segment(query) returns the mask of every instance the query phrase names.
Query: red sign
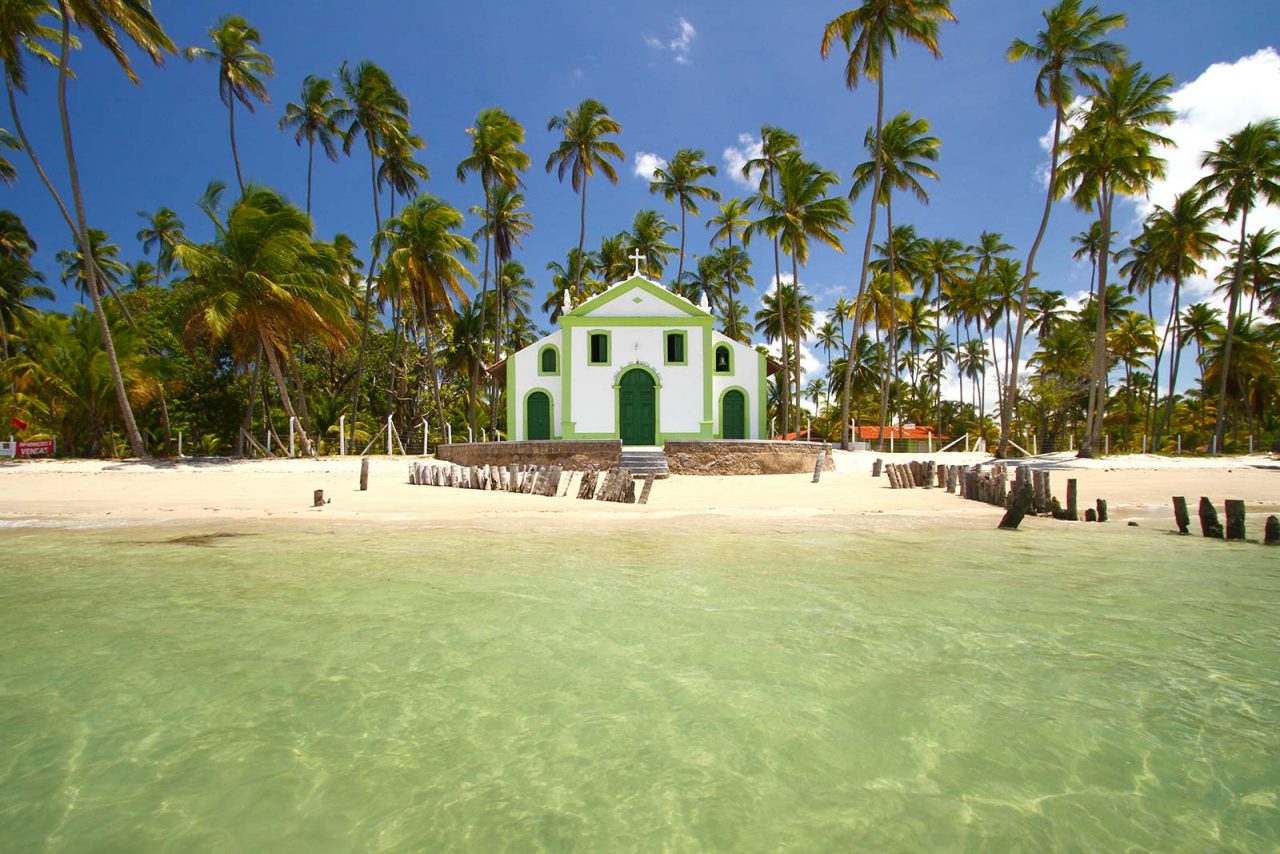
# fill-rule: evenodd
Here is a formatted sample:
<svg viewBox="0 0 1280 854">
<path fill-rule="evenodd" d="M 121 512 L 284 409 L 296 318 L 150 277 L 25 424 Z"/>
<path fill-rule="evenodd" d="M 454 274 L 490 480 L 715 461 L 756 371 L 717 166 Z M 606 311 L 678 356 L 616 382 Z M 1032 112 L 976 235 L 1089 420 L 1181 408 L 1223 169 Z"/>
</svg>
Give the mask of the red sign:
<svg viewBox="0 0 1280 854">
<path fill-rule="evenodd" d="M 26 429 L 28 425 L 26 422 L 14 416 L 11 420 L 11 426 L 19 430 Z"/>
<path fill-rule="evenodd" d="M 21 457 L 46 456 L 52 456 L 55 451 L 55 443 L 51 440 L 40 441 L 16 442 L 16 456 Z"/>
</svg>

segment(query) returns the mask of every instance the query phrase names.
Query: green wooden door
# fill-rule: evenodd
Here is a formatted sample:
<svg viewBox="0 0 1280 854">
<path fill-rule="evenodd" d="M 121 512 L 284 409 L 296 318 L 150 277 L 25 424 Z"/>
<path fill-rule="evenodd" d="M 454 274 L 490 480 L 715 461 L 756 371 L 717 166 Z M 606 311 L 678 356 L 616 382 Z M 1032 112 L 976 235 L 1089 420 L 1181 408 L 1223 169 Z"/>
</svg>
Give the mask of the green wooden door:
<svg viewBox="0 0 1280 854">
<path fill-rule="evenodd" d="M 620 437 L 623 445 L 656 445 L 656 391 L 653 378 L 645 371 L 633 368 L 622 376 L 619 391 L 619 423 Z"/>
<path fill-rule="evenodd" d="M 746 439 L 746 413 L 745 395 L 740 390 L 731 390 L 726 392 L 722 400 L 721 425 L 721 434 L 723 439 Z"/>
<path fill-rule="evenodd" d="M 546 440 L 551 438 L 551 408 L 549 396 L 545 392 L 535 391 L 528 396 L 527 401 L 526 427 L 527 439 L 532 440 Z"/>
</svg>

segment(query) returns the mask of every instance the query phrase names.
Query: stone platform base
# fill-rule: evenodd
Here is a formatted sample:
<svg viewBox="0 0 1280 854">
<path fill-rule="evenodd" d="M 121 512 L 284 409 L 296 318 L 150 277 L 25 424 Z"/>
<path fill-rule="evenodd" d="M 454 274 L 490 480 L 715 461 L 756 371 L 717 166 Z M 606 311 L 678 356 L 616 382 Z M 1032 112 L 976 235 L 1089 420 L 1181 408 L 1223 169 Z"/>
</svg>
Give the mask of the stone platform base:
<svg viewBox="0 0 1280 854">
<path fill-rule="evenodd" d="M 525 464 L 550 466 L 557 465 L 570 470 L 581 471 L 590 466 L 600 469 L 617 466 L 621 457 L 622 446 L 620 440 L 585 440 L 581 441 L 536 440 L 530 441 L 475 443 L 456 443 L 437 446 L 435 454 L 437 459 L 465 466 Z"/>
<path fill-rule="evenodd" d="M 703 441 L 699 440 L 668 440 L 664 448 L 671 474 L 684 475 L 740 475 L 812 473 L 818 454 L 824 447 L 829 448 L 825 443 L 743 440 Z M 823 470 L 834 471 L 834 465 L 832 457 L 828 452 Z"/>
</svg>

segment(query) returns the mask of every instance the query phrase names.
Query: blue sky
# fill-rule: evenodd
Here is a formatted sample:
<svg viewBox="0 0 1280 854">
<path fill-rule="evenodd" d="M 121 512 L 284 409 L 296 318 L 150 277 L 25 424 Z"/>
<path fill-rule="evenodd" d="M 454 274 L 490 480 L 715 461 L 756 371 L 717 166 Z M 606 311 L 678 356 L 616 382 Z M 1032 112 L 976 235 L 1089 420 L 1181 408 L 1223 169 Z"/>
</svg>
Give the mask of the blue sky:
<svg viewBox="0 0 1280 854">
<path fill-rule="evenodd" d="M 501 106 L 525 124 L 533 167 L 526 177 L 527 206 L 537 226 L 519 255 L 537 282 L 538 303 L 549 288 L 545 265 L 577 244 L 578 198 L 542 168 L 556 137 L 545 130 L 547 119 L 594 96 L 624 125 L 620 143 L 627 155 L 617 187 L 595 178 L 588 199 L 588 246 L 628 225 L 636 209 L 653 206 L 678 222 L 678 211 L 633 174 L 637 152 L 669 157 L 680 147 L 701 148 L 722 171 L 712 182 L 725 195 L 748 192 L 725 171 L 725 152 L 767 123 L 798 133 L 808 157 L 841 175 L 845 190 L 875 108 L 872 85 L 851 93 L 842 84 L 842 57 L 822 61 L 817 48 L 824 23 L 848 7 L 848 2 L 529 3 L 525 2 L 417 3 L 396 2 L 156 0 L 156 12 L 178 46 L 207 44 L 206 30 L 224 13 L 244 14 L 262 33 L 262 48 L 276 60 L 270 102 L 252 115 L 237 113 L 239 149 L 247 177 L 279 188 L 302 205 L 305 193 L 305 152 L 276 127 L 285 103 L 296 100 L 305 74 L 333 75 L 341 61 L 370 59 L 384 66 L 410 101 L 414 130 L 428 142 L 421 158 L 433 173 L 428 189 L 463 210 L 482 201 L 478 182 L 457 183 L 453 172 L 470 145 L 465 130 L 483 107 Z M 922 234 L 974 241 L 981 230 L 998 231 L 1024 255 L 1037 225 L 1043 190 L 1036 173 L 1046 158 L 1040 142 L 1052 118 L 1033 101 L 1033 66 L 1005 62 L 1004 51 L 1012 37 L 1031 38 L 1040 26 L 1040 4 L 1023 0 L 955 0 L 958 23 L 943 27 L 941 61 L 910 45 L 888 69 L 886 109 L 927 117 L 944 146 L 930 205 L 895 204 L 895 220 L 914 223 Z M 234 184 L 225 109 L 217 97 L 215 66 L 171 58 L 162 69 L 139 63 L 142 86 L 132 86 L 95 42 L 72 60 L 79 77 L 69 85 L 72 113 L 90 223 L 108 231 L 130 261 L 139 257 L 137 212 L 167 205 L 178 211 L 197 239 L 209 231 L 193 204 L 212 178 Z M 1186 140 L 1198 141 L 1262 115 L 1280 114 L 1280 59 L 1272 49 L 1280 29 L 1280 5 L 1271 0 L 1131 0 L 1102 7 L 1129 14 L 1129 26 L 1116 35 L 1148 69 L 1189 85 L 1182 102 Z M 344 231 L 365 247 L 373 228 L 366 159 L 359 156 L 315 164 L 314 215 L 320 237 Z M 20 181 L 0 203 L 21 215 L 41 246 L 36 262 L 56 285 L 54 253 L 70 240 L 26 160 L 17 159 Z M 868 209 L 859 201 L 845 256 L 819 247 L 800 277 L 822 308 L 853 290 Z M 1074 294 L 1088 287 L 1088 270 L 1071 260 L 1070 236 L 1088 226 L 1088 216 L 1059 204 L 1039 261 L 1039 286 Z M 60 185 L 64 186 L 51 71 L 32 67 L 30 91 L 19 103 L 28 132 Z M 689 254 L 706 251 L 705 217 L 690 220 Z M 772 280 L 763 245 L 752 249 L 758 291 Z M 1119 227 L 1131 227 L 1141 207 L 1133 205 Z M 1184 180 L 1193 165 L 1171 171 L 1170 181 Z M 1157 186 L 1152 202 L 1180 188 Z"/>
</svg>

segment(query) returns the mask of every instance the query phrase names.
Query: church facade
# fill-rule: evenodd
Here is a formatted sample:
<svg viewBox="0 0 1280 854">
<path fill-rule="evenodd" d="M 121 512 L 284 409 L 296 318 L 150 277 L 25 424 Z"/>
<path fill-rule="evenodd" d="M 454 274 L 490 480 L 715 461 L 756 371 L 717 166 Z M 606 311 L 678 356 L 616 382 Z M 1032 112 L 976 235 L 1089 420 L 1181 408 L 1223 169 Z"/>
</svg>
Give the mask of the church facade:
<svg viewBox="0 0 1280 854">
<path fill-rule="evenodd" d="M 707 309 L 667 290 L 659 283 L 637 274 L 561 315 L 558 329 L 505 359 L 508 440 L 620 439 L 625 446 L 659 446 L 669 439 L 761 439 L 767 436 L 766 410 L 768 362 L 763 354 L 714 330 L 715 319 Z"/>
</svg>

